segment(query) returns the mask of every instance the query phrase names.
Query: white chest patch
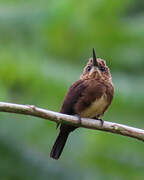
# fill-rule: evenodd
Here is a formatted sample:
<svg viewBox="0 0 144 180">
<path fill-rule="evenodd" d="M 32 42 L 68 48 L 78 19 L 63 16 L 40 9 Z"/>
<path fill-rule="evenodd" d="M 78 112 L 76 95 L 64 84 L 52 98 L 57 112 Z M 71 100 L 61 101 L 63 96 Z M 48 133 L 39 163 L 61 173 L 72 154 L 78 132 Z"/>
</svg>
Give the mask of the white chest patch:
<svg viewBox="0 0 144 180">
<path fill-rule="evenodd" d="M 105 108 L 108 104 L 107 97 L 105 94 L 100 98 L 95 100 L 87 109 L 82 112 L 81 112 L 80 116 L 82 117 L 86 117 L 91 118 L 99 116 L 97 115 L 102 115 Z"/>
</svg>

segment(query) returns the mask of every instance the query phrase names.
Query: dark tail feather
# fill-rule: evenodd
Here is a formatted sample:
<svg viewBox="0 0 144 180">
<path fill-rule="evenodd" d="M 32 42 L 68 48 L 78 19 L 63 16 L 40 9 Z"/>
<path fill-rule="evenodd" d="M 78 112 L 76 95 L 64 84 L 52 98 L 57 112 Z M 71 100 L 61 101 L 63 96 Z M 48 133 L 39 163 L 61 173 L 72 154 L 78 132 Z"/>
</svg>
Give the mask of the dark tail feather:
<svg viewBox="0 0 144 180">
<path fill-rule="evenodd" d="M 65 131 L 62 129 L 61 128 L 59 135 L 58 135 L 51 151 L 50 156 L 52 158 L 57 159 L 55 160 L 59 159 L 60 156 L 62 152 L 66 142 L 69 134 L 71 132 Z"/>
</svg>

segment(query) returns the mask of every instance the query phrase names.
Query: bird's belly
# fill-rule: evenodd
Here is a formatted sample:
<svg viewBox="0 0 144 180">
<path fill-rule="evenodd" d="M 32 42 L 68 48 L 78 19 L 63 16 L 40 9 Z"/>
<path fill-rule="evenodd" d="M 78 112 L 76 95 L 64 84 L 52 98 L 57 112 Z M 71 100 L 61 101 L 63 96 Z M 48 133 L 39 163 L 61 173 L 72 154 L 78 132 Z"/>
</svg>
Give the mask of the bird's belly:
<svg viewBox="0 0 144 180">
<path fill-rule="evenodd" d="M 106 95 L 103 95 L 101 98 L 97 99 L 87 108 L 83 111 L 81 112 L 80 116 L 82 117 L 86 117 L 91 118 L 96 117 L 102 115 L 103 115 L 105 109 L 108 104 L 107 98 Z"/>
</svg>

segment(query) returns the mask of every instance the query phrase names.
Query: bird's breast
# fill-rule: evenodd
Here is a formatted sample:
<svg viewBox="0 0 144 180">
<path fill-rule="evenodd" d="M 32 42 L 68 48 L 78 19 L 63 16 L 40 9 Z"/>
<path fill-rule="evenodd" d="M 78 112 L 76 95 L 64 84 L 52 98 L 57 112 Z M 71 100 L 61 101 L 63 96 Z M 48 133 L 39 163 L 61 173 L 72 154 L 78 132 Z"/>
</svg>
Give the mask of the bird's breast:
<svg viewBox="0 0 144 180">
<path fill-rule="evenodd" d="M 81 112 L 80 116 L 82 117 L 86 117 L 90 118 L 97 117 L 101 115 L 103 115 L 104 112 L 108 104 L 108 102 L 106 94 L 104 94 L 104 95 L 99 98 L 100 99 L 95 99 L 95 101 L 91 103 L 91 105 L 85 109 L 85 110 Z"/>
</svg>

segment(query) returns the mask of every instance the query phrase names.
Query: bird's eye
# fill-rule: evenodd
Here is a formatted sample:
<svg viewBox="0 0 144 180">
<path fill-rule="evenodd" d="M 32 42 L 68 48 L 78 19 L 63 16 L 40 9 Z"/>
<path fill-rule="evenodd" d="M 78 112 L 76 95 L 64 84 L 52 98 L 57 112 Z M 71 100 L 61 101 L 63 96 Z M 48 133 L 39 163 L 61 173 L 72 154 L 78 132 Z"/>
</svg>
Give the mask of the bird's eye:
<svg viewBox="0 0 144 180">
<path fill-rule="evenodd" d="M 91 66 L 88 66 L 87 68 L 87 72 L 89 72 L 91 70 Z"/>
<path fill-rule="evenodd" d="M 104 66 L 100 66 L 102 67 L 99 67 L 100 71 L 105 72 L 106 70 Z"/>
</svg>

